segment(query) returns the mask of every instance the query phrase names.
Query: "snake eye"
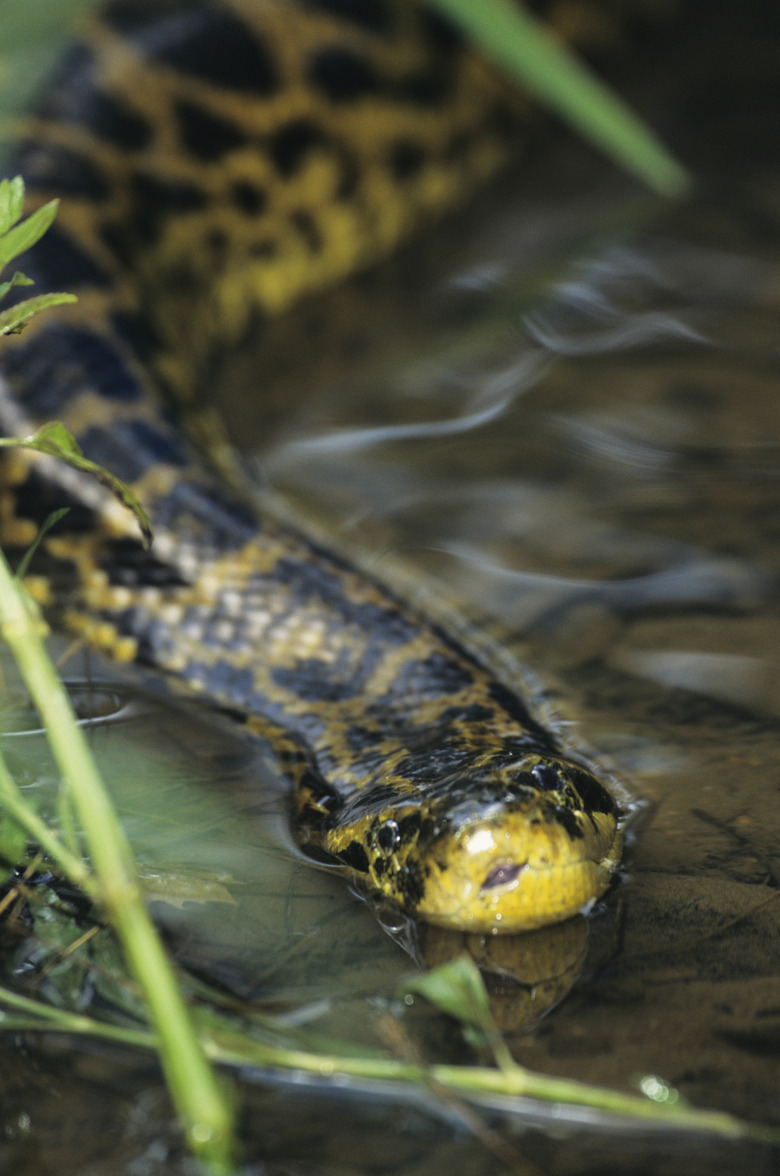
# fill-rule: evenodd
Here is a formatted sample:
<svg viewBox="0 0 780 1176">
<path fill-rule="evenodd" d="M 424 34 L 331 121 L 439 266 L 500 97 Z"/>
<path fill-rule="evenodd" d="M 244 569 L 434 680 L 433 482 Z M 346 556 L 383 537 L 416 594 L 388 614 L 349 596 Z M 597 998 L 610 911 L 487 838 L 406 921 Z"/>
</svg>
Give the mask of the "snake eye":
<svg viewBox="0 0 780 1176">
<path fill-rule="evenodd" d="M 513 863 L 503 863 L 493 868 L 487 876 L 482 884 L 481 888 L 483 891 L 499 887 L 506 886 L 515 881 L 527 863 Z"/>
<path fill-rule="evenodd" d="M 376 843 L 379 850 L 383 855 L 390 855 L 399 844 L 401 837 L 398 824 L 393 820 L 388 820 L 379 827 L 376 833 Z"/>
</svg>

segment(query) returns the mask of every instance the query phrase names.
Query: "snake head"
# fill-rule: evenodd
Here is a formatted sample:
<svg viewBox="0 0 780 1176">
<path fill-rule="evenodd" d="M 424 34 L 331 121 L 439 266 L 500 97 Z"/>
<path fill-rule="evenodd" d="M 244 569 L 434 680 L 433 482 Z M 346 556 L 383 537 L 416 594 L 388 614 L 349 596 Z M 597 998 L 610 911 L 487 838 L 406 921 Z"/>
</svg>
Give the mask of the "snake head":
<svg viewBox="0 0 780 1176">
<path fill-rule="evenodd" d="M 560 755 L 525 754 L 496 766 L 489 764 L 474 771 L 464 771 L 431 783 L 417 793 L 402 790 L 393 801 L 386 797 L 379 811 L 367 811 L 365 803 L 352 823 L 344 812 L 329 849 L 373 891 L 392 900 L 411 915 L 440 926 L 483 933 L 513 933 L 564 920 L 591 904 L 603 893 L 618 862 L 623 839 L 617 805 L 603 784 L 587 768 Z"/>
</svg>

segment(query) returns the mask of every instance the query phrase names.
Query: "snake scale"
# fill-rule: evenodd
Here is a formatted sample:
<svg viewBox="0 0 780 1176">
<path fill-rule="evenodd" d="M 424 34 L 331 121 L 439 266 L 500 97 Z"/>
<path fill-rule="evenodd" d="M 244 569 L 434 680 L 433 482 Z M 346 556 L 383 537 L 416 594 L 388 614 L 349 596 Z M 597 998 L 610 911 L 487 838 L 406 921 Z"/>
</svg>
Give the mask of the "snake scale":
<svg viewBox="0 0 780 1176">
<path fill-rule="evenodd" d="M 37 551 L 27 583 L 56 624 L 117 659 L 149 665 L 236 717 L 277 748 L 290 778 L 298 841 L 342 865 L 351 878 L 424 921 L 477 932 L 511 932 L 563 920 L 602 894 L 619 859 L 622 837 L 617 804 L 586 765 L 566 756 L 514 687 L 438 624 L 304 533 L 264 515 L 179 428 L 171 403 L 210 387 L 226 350 L 313 290 L 380 259 L 434 214 L 455 203 L 498 168 L 513 149 L 526 103 L 429 9 L 401 0 L 113 0 L 86 24 L 32 116 L 12 162 L 35 204 L 62 197 L 55 227 L 21 264 L 41 290 L 73 290 L 80 302 L 44 316 L 4 348 L 0 361 L 0 425 L 7 434 L 27 433 L 45 420 L 62 419 L 90 457 L 131 484 L 150 516 L 156 540 L 147 552 L 126 513 L 100 486 L 50 459 L 16 450 L 3 461 L 0 538 L 12 556 L 24 551 L 54 507 L 71 508 Z M 588 5 L 547 5 L 571 13 Z"/>
</svg>

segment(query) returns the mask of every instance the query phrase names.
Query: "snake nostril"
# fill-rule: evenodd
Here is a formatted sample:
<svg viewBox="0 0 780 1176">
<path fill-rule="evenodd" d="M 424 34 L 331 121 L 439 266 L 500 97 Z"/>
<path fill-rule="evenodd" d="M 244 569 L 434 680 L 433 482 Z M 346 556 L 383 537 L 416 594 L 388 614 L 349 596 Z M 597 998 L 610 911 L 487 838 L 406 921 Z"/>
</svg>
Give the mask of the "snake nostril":
<svg viewBox="0 0 780 1176">
<path fill-rule="evenodd" d="M 481 890 L 493 889 L 501 886 L 505 886 L 516 880 L 520 873 L 525 867 L 527 863 L 503 863 L 493 868 L 489 873 L 482 884 Z"/>
</svg>

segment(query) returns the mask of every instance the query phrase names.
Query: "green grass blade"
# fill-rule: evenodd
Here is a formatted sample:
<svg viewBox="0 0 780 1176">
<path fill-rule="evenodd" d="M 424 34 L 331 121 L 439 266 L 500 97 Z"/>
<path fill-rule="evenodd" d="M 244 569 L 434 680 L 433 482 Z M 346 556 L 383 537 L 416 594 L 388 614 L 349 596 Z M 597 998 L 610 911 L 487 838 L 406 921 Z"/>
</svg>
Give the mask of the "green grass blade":
<svg viewBox="0 0 780 1176">
<path fill-rule="evenodd" d="M 609 154 L 614 161 L 630 171 L 659 195 L 676 198 L 685 194 L 691 184 L 687 172 L 671 155 L 650 128 L 636 115 L 576 57 L 556 40 L 548 30 L 519 6 L 503 0 L 428 0 L 429 4 L 438 9 L 463 28 L 470 39 L 501 65 L 539 100 L 562 117 L 573 129 Z"/>
</svg>

